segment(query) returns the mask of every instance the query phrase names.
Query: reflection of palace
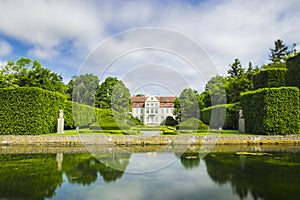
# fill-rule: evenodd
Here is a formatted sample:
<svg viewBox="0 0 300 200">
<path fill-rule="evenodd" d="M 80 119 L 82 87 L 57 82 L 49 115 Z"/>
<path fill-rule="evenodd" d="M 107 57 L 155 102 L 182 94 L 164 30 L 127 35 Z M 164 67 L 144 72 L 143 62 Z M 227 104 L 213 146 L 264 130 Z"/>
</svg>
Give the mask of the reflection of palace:
<svg viewBox="0 0 300 200">
<path fill-rule="evenodd" d="M 131 97 L 132 103 L 132 115 L 140 120 L 145 124 L 159 124 L 165 120 L 167 116 L 171 116 L 174 117 L 173 113 L 174 107 L 174 101 L 177 97 L 156 97 L 153 95 L 151 95 L 147 97 L 143 96 L 139 96 L 139 97 L 135 96 Z"/>
</svg>

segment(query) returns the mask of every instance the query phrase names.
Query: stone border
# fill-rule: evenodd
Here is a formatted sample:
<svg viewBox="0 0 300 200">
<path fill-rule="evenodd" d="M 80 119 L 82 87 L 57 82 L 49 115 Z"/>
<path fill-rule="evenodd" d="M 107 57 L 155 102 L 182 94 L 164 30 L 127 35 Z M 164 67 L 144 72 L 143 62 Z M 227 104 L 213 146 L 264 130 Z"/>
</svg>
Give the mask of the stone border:
<svg viewBox="0 0 300 200">
<path fill-rule="evenodd" d="M 6 135 L 0 135 L 0 146 L 11 145 L 38 145 L 61 146 L 73 146 L 94 145 L 98 144 L 113 145 L 168 145 L 172 144 L 177 145 L 196 144 L 194 145 L 213 144 L 221 145 L 228 144 L 300 144 L 300 135 L 274 136 L 264 136 L 260 135 L 246 136 L 79 136 L 28 136 Z"/>
</svg>

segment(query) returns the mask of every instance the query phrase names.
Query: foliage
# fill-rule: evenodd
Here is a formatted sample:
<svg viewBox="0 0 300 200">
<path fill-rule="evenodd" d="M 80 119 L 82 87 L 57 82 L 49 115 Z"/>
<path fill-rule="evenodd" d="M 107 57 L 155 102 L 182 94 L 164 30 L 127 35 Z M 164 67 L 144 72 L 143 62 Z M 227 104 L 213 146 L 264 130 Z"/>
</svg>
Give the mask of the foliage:
<svg viewBox="0 0 300 200">
<path fill-rule="evenodd" d="M 253 89 L 253 85 L 251 80 L 250 80 L 244 75 L 240 77 L 230 77 L 226 83 L 226 90 L 227 102 L 230 103 L 235 103 L 240 101 L 240 93 L 243 92 L 249 91 Z"/>
<path fill-rule="evenodd" d="M 208 82 L 205 87 L 205 91 L 201 94 L 203 95 L 203 100 L 205 107 L 208 107 L 213 105 L 222 104 L 226 103 L 226 92 L 225 88 L 226 80 L 223 76 L 217 76 L 219 75 L 212 77 Z"/>
<path fill-rule="evenodd" d="M 35 60 L 32 61 L 30 58 L 25 58 L 23 57 L 16 61 L 17 62 L 12 61 L 8 61 L 4 68 L 0 72 L 1 76 L 0 77 L 0 82 L 1 86 L 12 87 L 18 86 L 21 87 L 38 87 L 47 90 L 64 94 L 67 88 L 62 81 L 62 77 L 53 72 L 46 68 L 42 67 L 41 63 Z M 4 83 L 2 82 L 4 78 Z"/>
<path fill-rule="evenodd" d="M 200 120 L 196 118 L 189 118 L 188 120 L 184 121 L 178 125 L 176 127 L 177 130 L 196 130 L 194 131 L 201 130 L 207 130 L 208 128 L 209 127 Z"/>
<path fill-rule="evenodd" d="M 65 98 L 63 95 L 38 88 L 33 88 L 21 87 L 13 89 L 8 88 L 4 89 L 0 89 L 0 103 L 1 107 L 0 116 L 0 133 L 4 135 L 12 134 L 13 135 L 35 135 L 51 133 L 56 131 L 58 114 L 60 110 L 64 108 L 64 102 Z"/>
<path fill-rule="evenodd" d="M 103 130 L 129 130 L 130 128 L 130 126 L 124 122 L 119 121 L 115 120 L 115 119 L 111 110 L 112 109 L 101 109 L 97 108 L 96 110 L 96 114 L 98 122 L 99 123 L 95 126 L 89 128 Z"/>
<path fill-rule="evenodd" d="M 269 88 L 276 87 L 280 87 L 285 85 L 285 77 L 286 69 L 284 68 L 270 68 L 268 69 L 264 69 L 257 72 L 253 75 L 253 79 L 254 89 L 264 88 L 269 87 Z"/>
<path fill-rule="evenodd" d="M 65 129 L 71 129 L 77 127 L 84 127 L 96 122 L 96 119 L 95 108 L 87 105 L 69 101 L 65 101 L 64 111 L 64 115 Z"/>
<path fill-rule="evenodd" d="M 232 77 L 239 77 L 243 75 L 245 70 L 242 65 L 239 59 L 236 58 L 233 64 L 229 65 L 230 69 L 227 71 L 231 78 Z"/>
<path fill-rule="evenodd" d="M 217 128 L 222 127 L 223 129 L 227 129 L 236 130 L 238 125 L 238 113 L 241 108 L 238 102 L 233 104 L 225 104 L 213 106 L 206 108 L 201 111 L 201 118 L 205 124 L 209 124 L 210 128 Z M 211 119 L 212 114 L 213 112 L 214 119 Z"/>
<path fill-rule="evenodd" d="M 275 46 L 272 50 L 272 48 L 270 49 L 271 53 L 269 56 L 269 60 L 274 64 L 277 64 L 284 63 L 287 58 L 294 53 L 295 53 L 295 48 L 296 44 L 293 44 L 292 48 L 290 50 L 289 47 L 282 41 L 284 40 L 277 39 L 274 44 Z"/>
<path fill-rule="evenodd" d="M 159 125 L 173 126 L 175 126 L 179 123 L 171 116 L 167 116 L 166 119 Z"/>
<path fill-rule="evenodd" d="M 198 101 L 197 95 L 197 91 L 190 88 L 185 88 L 181 93 L 178 99 L 175 100 L 174 105 L 174 114 L 176 114 L 178 119 L 178 121 L 182 121 L 186 120 L 190 118 L 199 118 L 200 111 Z"/>
<path fill-rule="evenodd" d="M 244 113 L 246 133 L 247 132 L 272 135 L 285 134 L 298 134 L 300 126 L 299 119 L 300 115 L 299 100 L 299 89 L 295 87 L 281 87 L 279 88 L 265 88 L 254 91 L 243 93 L 241 97 L 241 105 L 243 109 Z"/>
<path fill-rule="evenodd" d="M 300 88 L 300 54 L 299 52 L 298 55 L 295 56 L 288 59 L 286 63 L 287 69 L 288 69 L 286 73 L 285 80 L 286 78 L 286 85 L 289 86 L 295 86 L 299 88 Z"/>
<path fill-rule="evenodd" d="M 176 127 L 172 126 L 166 126 L 166 125 L 161 128 L 163 129 L 161 129 L 164 135 L 176 135 L 177 134 Z"/>
<path fill-rule="evenodd" d="M 92 74 L 82 74 L 84 75 L 75 76 L 69 81 L 68 86 L 68 90 L 67 92 L 70 98 L 73 102 L 77 102 L 82 104 L 86 104 L 92 106 L 94 106 L 95 93 L 98 87 L 99 83 L 99 78 L 96 76 Z"/>
</svg>

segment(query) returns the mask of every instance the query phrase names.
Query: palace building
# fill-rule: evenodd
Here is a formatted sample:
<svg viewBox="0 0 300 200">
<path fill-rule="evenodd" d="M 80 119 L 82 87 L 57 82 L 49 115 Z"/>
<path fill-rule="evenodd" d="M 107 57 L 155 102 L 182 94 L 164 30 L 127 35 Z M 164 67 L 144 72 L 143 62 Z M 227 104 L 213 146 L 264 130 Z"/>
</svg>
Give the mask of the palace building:
<svg viewBox="0 0 300 200">
<path fill-rule="evenodd" d="M 159 124 L 165 120 L 167 116 L 171 116 L 174 117 L 173 113 L 174 109 L 174 102 L 176 98 L 175 96 L 157 97 L 153 95 L 148 95 L 150 96 L 138 96 L 140 97 L 135 96 L 131 97 L 132 105 L 132 115 L 140 120 L 145 124 Z"/>
</svg>

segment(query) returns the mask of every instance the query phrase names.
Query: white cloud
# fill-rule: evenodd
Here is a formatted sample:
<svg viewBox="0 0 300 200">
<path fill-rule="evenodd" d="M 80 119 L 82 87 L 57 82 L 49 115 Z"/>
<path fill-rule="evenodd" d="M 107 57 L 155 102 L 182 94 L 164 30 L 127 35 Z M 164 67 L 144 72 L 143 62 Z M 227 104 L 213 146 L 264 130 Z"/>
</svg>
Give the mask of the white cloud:
<svg viewBox="0 0 300 200">
<path fill-rule="evenodd" d="M 12 51 L 13 50 L 11 46 L 6 40 L 1 40 L 0 38 L 0 58 L 9 55 Z"/>
</svg>

